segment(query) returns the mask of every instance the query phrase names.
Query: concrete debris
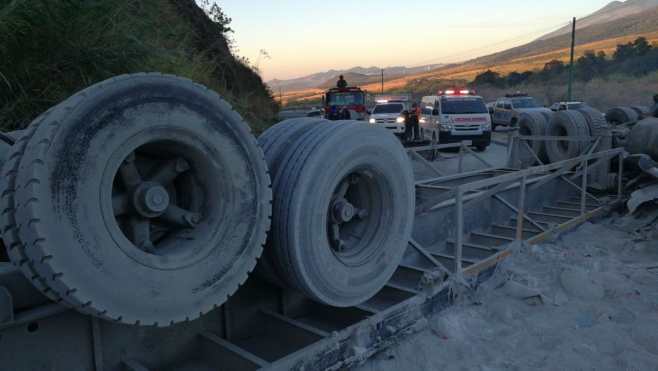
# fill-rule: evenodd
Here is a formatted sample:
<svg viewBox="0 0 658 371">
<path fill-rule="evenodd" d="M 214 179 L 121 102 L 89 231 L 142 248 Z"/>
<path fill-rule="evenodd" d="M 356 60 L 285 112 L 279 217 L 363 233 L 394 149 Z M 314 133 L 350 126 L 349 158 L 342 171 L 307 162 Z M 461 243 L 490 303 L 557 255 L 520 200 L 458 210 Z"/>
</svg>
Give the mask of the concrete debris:
<svg viewBox="0 0 658 371">
<path fill-rule="evenodd" d="M 639 207 L 646 203 L 658 200 L 658 183 L 638 190 L 632 193 L 631 197 L 627 204 L 629 210 L 631 214 L 635 213 Z"/>
<path fill-rule="evenodd" d="M 529 287 L 513 281 L 508 281 L 503 287 L 504 293 L 513 298 L 525 300 L 526 299 L 533 297 L 541 296 L 541 293 L 535 289 Z"/>
<path fill-rule="evenodd" d="M 466 300 L 429 319 L 430 329 L 402 342 L 393 352 L 395 358 L 383 354 L 365 365 L 359 370 L 388 371 L 404 369 L 425 370 L 576 370 L 657 370 L 658 359 L 658 240 L 636 241 L 636 230 L 646 227 L 649 216 L 643 214 L 641 223 L 631 223 L 631 216 L 618 216 L 597 224 L 588 223 L 552 243 L 525 248 L 500 265 L 491 279 L 478 287 L 475 303 Z M 625 222 L 628 230 L 620 228 Z"/>
<path fill-rule="evenodd" d="M 597 282 L 595 282 L 587 272 L 581 269 L 573 268 L 563 271 L 560 277 L 560 281 L 562 286 L 567 293 L 572 296 L 580 299 L 593 301 L 602 299 L 604 295 L 604 288 Z"/>
</svg>

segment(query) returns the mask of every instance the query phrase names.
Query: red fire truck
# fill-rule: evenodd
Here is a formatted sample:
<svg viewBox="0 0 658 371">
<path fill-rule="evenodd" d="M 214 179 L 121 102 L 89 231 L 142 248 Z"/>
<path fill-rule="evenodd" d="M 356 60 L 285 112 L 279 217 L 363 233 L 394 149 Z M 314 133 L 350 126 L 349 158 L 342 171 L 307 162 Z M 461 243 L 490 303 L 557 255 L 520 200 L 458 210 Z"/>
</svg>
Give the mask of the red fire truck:
<svg viewBox="0 0 658 371">
<path fill-rule="evenodd" d="M 328 90 L 323 97 L 324 114 L 326 119 L 331 120 L 359 120 L 363 121 L 367 119 L 368 113 L 366 107 L 366 92 L 357 87 L 348 87 L 344 88 L 333 88 Z"/>
</svg>

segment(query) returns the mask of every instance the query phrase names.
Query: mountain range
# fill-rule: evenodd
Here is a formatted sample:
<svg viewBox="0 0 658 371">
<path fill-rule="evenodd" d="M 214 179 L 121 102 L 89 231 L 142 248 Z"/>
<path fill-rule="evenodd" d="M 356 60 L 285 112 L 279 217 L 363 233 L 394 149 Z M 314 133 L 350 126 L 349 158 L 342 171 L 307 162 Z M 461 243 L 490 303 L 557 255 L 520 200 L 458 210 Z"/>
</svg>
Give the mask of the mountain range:
<svg viewBox="0 0 658 371">
<path fill-rule="evenodd" d="M 343 70 L 332 70 L 316 73 L 298 78 L 283 80 L 274 79 L 267 82 L 270 87 L 277 92 L 280 89 L 287 91 L 300 90 L 311 88 L 322 88 L 335 85 L 336 80 L 339 75 L 344 75 L 349 82 L 354 85 L 375 82 L 381 80 L 381 75 L 382 69 L 379 67 L 359 67 L 361 66 Z M 415 67 L 396 66 L 384 68 L 384 75 L 386 79 L 402 77 L 403 76 L 432 70 L 444 66 L 441 64 L 434 64 Z"/>
<path fill-rule="evenodd" d="M 597 11 L 577 21 L 577 46 L 607 49 L 614 48 L 616 42 L 625 42 L 624 37 L 639 35 L 651 35 L 650 39 L 658 39 L 658 0 L 628 0 L 623 2 L 614 1 Z M 488 55 L 475 58 L 466 62 L 447 65 L 429 65 L 411 68 L 400 66 L 385 68 L 385 81 L 407 80 L 415 75 L 447 75 L 453 77 L 469 77 L 477 71 L 488 66 L 511 65 L 522 68 L 518 65 L 533 60 L 527 68 L 533 68 L 551 59 L 563 57 L 564 51 L 570 43 L 571 26 L 566 26 L 543 36 L 529 43 Z M 335 84 L 338 75 L 343 74 L 352 85 L 373 85 L 381 81 L 381 69 L 374 67 L 367 68 L 356 67 L 344 70 L 331 70 L 294 79 L 269 81 L 268 85 L 276 91 L 280 89 L 287 92 L 301 91 L 307 89 L 324 89 Z M 453 76 L 456 70 L 457 75 Z"/>
</svg>

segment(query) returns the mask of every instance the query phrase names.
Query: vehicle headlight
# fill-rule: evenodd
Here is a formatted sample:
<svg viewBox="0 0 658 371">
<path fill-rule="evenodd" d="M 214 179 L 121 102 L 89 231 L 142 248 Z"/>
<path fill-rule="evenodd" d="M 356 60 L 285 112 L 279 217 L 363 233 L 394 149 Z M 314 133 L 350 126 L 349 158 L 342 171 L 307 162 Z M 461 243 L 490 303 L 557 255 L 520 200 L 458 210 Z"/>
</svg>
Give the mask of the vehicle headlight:
<svg viewBox="0 0 658 371">
<path fill-rule="evenodd" d="M 370 118 L 369 121 L 370 124 L 374 124 L 376 123 L 376 119 L 372 118 Z"/>
<path fill-rule="evenodd" d="M 425 118 L 421 118 L 419 121 L 419 123 L 424 124 L 427 122 Z"/>
<path fill-rule="evenodd" d="M 484 124 L 482 126 L 482 130 L 488 131 L 486 130 L 491 130 L 491 124 L 489 123 Z"/>
<path fill-rule="evenodd" d="M 441 130 L 445 131 L 449 131 L 453 130 L 453 125 L 449 124 L 441 124 L 440 127 Z"/>
<path fill-rule="evenodd" d="M 396 120 L 397 123 L 400 124 L 401 124 L 405 122 L 405 118 L 403 117 L 398 117 Z"/>
</svg>

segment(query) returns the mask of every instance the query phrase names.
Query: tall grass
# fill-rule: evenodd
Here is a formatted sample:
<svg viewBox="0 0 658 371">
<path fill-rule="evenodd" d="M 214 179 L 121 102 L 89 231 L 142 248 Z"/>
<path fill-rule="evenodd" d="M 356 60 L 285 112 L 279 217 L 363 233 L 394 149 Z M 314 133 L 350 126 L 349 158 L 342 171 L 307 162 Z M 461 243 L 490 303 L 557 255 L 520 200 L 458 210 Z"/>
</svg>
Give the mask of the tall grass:
<svg viewBox="0 0 658 371">
<path fill-rule="evenodd" d="M 191 0 L 0 0 L 0 128 L 7 130 L 23 127 L 39 114 L 81 89 L 94 83 L 119 74 L 155 71 L 180 75 L 202 83 L 219 92 L 258 129 L 274 119 L 277 108 L 269 92 L 258 76 L 250 68 L 234 58 L 221 34 L 201 35 L 200 23 L 211 29 L 212 24 Z"/>
</svg>

